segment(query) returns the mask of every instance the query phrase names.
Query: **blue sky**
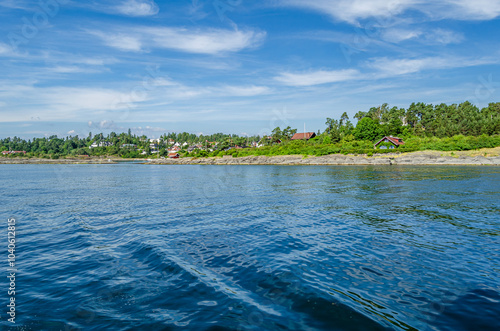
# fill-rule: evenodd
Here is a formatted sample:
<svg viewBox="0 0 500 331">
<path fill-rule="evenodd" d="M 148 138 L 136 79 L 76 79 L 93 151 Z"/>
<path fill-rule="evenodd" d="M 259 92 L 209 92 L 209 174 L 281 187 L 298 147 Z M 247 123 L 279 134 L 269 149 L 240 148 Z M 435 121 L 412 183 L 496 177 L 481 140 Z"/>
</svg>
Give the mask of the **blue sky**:
<svg viewBox="0 0 500 331">
<path fill-rule="evenodd" d="M 149 0 L 99 1 L 45 0 L 0 0 L 0 136 L 40 137 L 55 134 L 62 136 L 114 131 L 121 132 L 131 128 L 134 133 L 156 137 L 166 132 L 265 134 L 277 126 L 303 129 L 304 122 L 308 131 L 324 130 L 326 117 L 338 118 L 345 110 L 351 117 L 358 111 L 385 103 L 406 108 L 413 102 L 440 103 L 458 103 L 468 100 L 481 107 L 500 100 L 500 0 L 393 0 L 268 0 L 199 0 L 157 1 Z"/>
</svg>

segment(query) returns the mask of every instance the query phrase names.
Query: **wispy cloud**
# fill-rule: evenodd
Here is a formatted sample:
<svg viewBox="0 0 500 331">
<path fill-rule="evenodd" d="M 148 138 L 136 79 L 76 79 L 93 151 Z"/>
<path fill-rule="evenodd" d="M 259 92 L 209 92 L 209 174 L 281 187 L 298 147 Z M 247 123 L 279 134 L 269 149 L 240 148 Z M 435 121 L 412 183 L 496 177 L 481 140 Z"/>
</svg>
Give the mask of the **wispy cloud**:
<svg viewBox="0 0 500 331">
<path fill-rule="evenodd" d="M 358 70 L 350 69 L 344 70 L 322 70 L 311 72 L 294 73 L 288 72 L 284 72 L 279 75 L 274 79 L 285 85 L 292 86 L 309 86 L 346 81 L 355 79 L 359 78 L 360 74 Z"/>
<path fill-rule="evenodd" d="M 10 46 L 6 44 L 0 43 L 0 56 L 4 56 L 7 57 L 15 55 L 15 53 Z"/>
<path fill-rule="evenodd" d="M 86 67 L 76 66 L 57 66 L 55 67 L 50 67 L 45 69 L 50 73 L 75 74 L 73 73 L 97 73 L 101 71 L 99 70 Z"/>
<path fill-rule="evenodd" d="M 409 28 L 391 28 L 382 31 L 381 36 L 382 39 L 388 42 L 395 43 L 411 40 L 417 41 L 424 44 L 433 45 L 444 45 L 462 43 L 465 39 L 464 34 L 457 32 L 439 28 L 431 30 L 427 30 L 420 28 Z"/>
<path fill-rule="evenodd" d="M 26 1 L 16 0 L 1 0 L 0 3 L 0 7 L 3 7 L 13 9 L 26 9 L 30 7 L 29 5 L 24 2 Z"/>
<path fill-rule="evenodd" d="M 79 120 L 88 116 L 112 110 L 114 111 L 127 108 L 135 102 L 141 102 L 145 99 L 140 99 L 136 96 L 116 90 L 110 89 L 65 87 L 60 87 L 62 86 L 42 88 L 29 85 L 7 86 L 0 86 L 0 95 L 6 102 L 9 107 L 23 108 L 23 112 L 11 112 L 2 114 L 2 120 L 7 122 L 18 121 L 25 121 L 35 117 L 39 118 L 44 121 Z"/>
<path fill-rule="evenodd" d="M 7 47 L 7 45 L 0 43 L 0 55 L 2 55 L 7 53 L 11 50 Z"/>
<path fill-rule="evenodd" d="M 388 17 L 397 15 L 401 13 L 411 6 L 422 1 L 412 0 L 397 0 L 393 1 L 381 0 L 317 0 L 313 1 L 303 0 L 281 0 L 281 5 L 308 9 L 320 12 L 331 16 L 337 20 L 355 24 L 358 20 L 373 17 Z"/>
<path fill-rule="evenodd" d="M 465 39 L 464 34 L 444 29 L 436 29 L 425 34 L 425 41 L 429 44 L 441 44 L 439 45 L 457 44 L 463 42 Z"/>
<path fill-rule="evenodd" d="M 130 51 L 137 52 L 142 51 L 142 43 L 139 37 L 125 34 L 121 33 L 114 33 L 112 34 L 99 31 L 91 31 L 90 33 L 102 39 L 107 46 L 115 48 L 124 51 Z"/>
<path fill-rule="evenodd" d="M 369 18 L 387 18 L 397 16 L 409 10 L 416 10 L 421 12 L 433 19 L 441 19 L 448 18 L 464 20 L 488 20 L 496 18 L 500 15 L 500 2 L 497 0 L 479 0 L 475 1 L 463 0 L 445 0 L 441 1 L 425 0 L 396 0 L 392 1 L 380 0 L 317 0 L 313 1 L 305 0 L 281 0 L 280 3 L 283 6 L 303 8 L 320 12 L 328 15 L 339 21 L 344 21 L 352 24 L 356 24 L 361 20 Z"/>
<path fill-rule="evenodd" d="M 497 0 L 477 0 L 473 1 L 465 0 L 447 0 L 443 1 L 428 1 L 417 8 L 431 17 L 439 19 L 446 18 L 464 20 L 489 20 L 497 18 L 500 14 L 500 2 Z"/>
<path fill-rule="evenodd" d="M 157 78 L 148 89 L 104 88 L 70 87 L 61 86 L 45 87 L 40 87 L 35 84 L 13 85 L 0 81 L 0 99 L 5 100 L 4 107 L 22 108 L 21 112 L 7 112 L 0 114 L 3 122 L 25 121 L 31 118 L 39 118 L 43 121 L 79 121 L 90 118 L 104 117 L 122 120 L 131 116 L 140 119 L 145 117 L 144 110 L 149 108 L 180 103 L 191 102 L 195 99 L 199 100 L 210 100 L 210 104 L 216 103 L 229 97 L 240 98 L 244 99 L 272 93 L 271 89 L 265 86 L 244 85 L 189 86 L 166 78 Z M 156 116 L 149 116 L 150 121 Z"/>
<path fill-rule="evenodd" d="M 359 80 L 364 80 L 375 81 L 383 79 L 422 72 L 428 70 L 440 70 L 456 68 L 462 68 L 494 64 L 500 63 L 499 59 L 495 57 L 487 57 L 475 59 L 462 57 L 443 56 L 438 57 L 410 58 L 393 58 L 383 57 L 370 59 L 364 65 L 365 70 L 362 71 L 354 69 L 334 70 L 322 70 L 296 73 L 290 72 L 284 72 L 274 78 L 277 81 L 288 86 L 301 87 Z"/>
<path fill-rule="evenodd" d="M 267 33 L 252 31 L 212 29 L 202 30 L 190 30 L 183 28 L 146 28 L 141 31 L 152 37 L 157 47 L 177 50 L 190 53 L 209 54 L 216 54 L 226 52 L 237 52 L 247 48 L 255 47 L 261 44 L 265 38 Z"/>
<path fill-rule="evenodd" d="M 437 70 L 456 68 L 461 68 L 493 64 L 499 63 L 500 60 L 492 57 L 490 58 L 485 58 L 473 59 L 457 57 L 430 57 L 410 59 L 393 59 L 385 57 L 380 58 L 374 58 L 367 62 L 366 66 L 371 69 L 374 69 L 377 73 L 377 78 L 382 78 L 414 73 L 432 69 Z"/>
<path fill-rule="evenodd" d="M 158 14 L 159 10 L 158 5 L 154 1 L 150 0 L 128 0 L 119 5 L 115 7 L 115 10 L 122 14 L 129 16 L 150 16 Z"/>
<path fill-rule="evenodd" d="M 225 86 L 215 90 L 220 94 L 227 96 L 242 97 L 246 97 L 267 94 L 271 93 L 271 89 L 265 86 L 257 86 L 251 85 L 253 86 Z"/>
<path fill-rule="evenodd" d="M 413 39 L 417 39 L 422 35 L 422 31 L 417 30 L 413 29 L 414 30 L 406 29 L 389 29 L 382 32 L 382 39 L 389 42 L 396 43 Z"/>
<path fill-rule="evenodd" d="M 183 52 L 199 54 L 216 54 L 228 52 L 237 52 L 245 49 L 259 46 L 265 39 L 266 33 L 249 30 L 205 29 L 207 30 L 165 27 L 157 28 L 141 27 L 134 29 L 127 29 L 131 31 L 127 34 L 114 32 L 90 31 L 90 33 L 99 37 L 109 46 L 115 48 L 125 51 L 143 51 L 147 48 L 152 48 L 169 49 Z"/>
</svg>

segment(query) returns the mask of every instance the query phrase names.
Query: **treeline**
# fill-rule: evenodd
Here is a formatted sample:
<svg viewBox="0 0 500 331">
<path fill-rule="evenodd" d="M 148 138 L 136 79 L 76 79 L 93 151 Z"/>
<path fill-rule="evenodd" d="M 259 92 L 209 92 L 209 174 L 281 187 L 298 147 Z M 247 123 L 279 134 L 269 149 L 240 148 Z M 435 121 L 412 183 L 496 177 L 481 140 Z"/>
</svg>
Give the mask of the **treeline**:
<svg viewBox="0 0 500 331">
<path fill-rule="evenodd" d="M 278 127 L 272 131 L 271 139 L 265 141 L 264 147 L 258 149 L 242 150 L 215 151 L 211 153 L 197 152 L 202 156 L 217 156 L 229 154 L 235 156 L 264 155 L 287 155 L 298 154 L 319 156 L 336 153 L 343 153 L 374 154 L 373 143 L 386 136 L 396 136 L 404 140 L 405 144 L 397 149 L 402 152 L 408 152 L 422 150 L 438 150 L 443 151 L 466 150 L 495 147 L 500 146 L 500 103 L 492 103 L 487 107 L 480 109 L 468 102 L 457 105 L 412 103 L 408 109 L 395 107 L 390 108 L 387 104 L 372 108 L 368 111 L 360 111 L 355 114 L 357 124 L 353 125 L 347 113 L 343 113 L 339 119 L 326 118 L 326 130 L 309 141 L 290 141 L 291 135 L 297 131 L 288 129 L 282 130 Z M 395 150 L 377 150 L 377 153 L 393 152 Z"/>
<path fill-rule="evenodd" d="M 358 120 L 356 127 L 352 125 L 346 113 L 338 120 L 328 118 L 326 122 L 327 127 L 326 131 L 333 142 L 337 142 L 351 135 L 350 139 L 374 141 L 388 135 L 401 136 L 408 138 L 412 136 L 425 137 L 436 137 L 440 138 L 451 137 L 458 135 L 468 136 L 491 135 L 500 134 L 500 103 L 492 103 L 487 107 L 480 109 L 468 101 L 457 105 L 458 104 L 448 105 L 444 104 L 436 105 L 421 103 L 412 103 L 408 109 L 394 107 L 390 108 L 387 103 L 377 107 L 372 107 L 368 112 L 360 111 L 353 117 Z"/>
<path fill-rule="evenodd" d="M 114 155 L 129 158 L 142 157 L 146 157 L 151 154 L 151 143 L 148 137 L 144 135 L 139 136 L 133 135 L 129 128 L 128 133 L 119 133 L 112 132 L 107 135 L 101 133 L 94 135 L 91 132 L 87 137 L 71 136 L 64 138 L 60 138 L 55 135 L 48 137 L 25 140 L 18 137 L 1 139 L 0 142 L 0 151 L 24 151 L 28 153 L 28 156 L 57 158 L 67 156 L 87 155 L 91 156 Z M 218 133 L 210 135 L 197 135 L 185 132 L 181 133 L 170 133 L 162 135 L 159 143 L 155 141 L 155 148 L 161 150 L 160 156 L 165 156 L 167 153 L 165 149 L 172 146 L 175 143 L 192 145 L 197 144 L 203 145 L 214 142 L 223 147 L 238 145 L 247 145 L 247 143 L 261 138 L 257 136 L 253 137 L 240 137 L 234 134 L 228 134 Z M 22 156 L 25 154 L 13 154 L 12 157 Z M 98 147 L 90 148 L 92 144 L 97 144 Z M 141 151 L 146 151 L 146 154 L 141 154 Z"/>
<path fill-rule="evenodd" d="M 225 151 L 215 151 L 211 153 L 205 153 L 203 150 L 199 156 L 216 156 L 231 155 L 235 157 L 264 155 L 265 156 L 288 155 L 320 156 L 332 154 L 365 154 L 370 156 L 376 153 L 394 153 L 396 150 L 389 149 L 380 149 L 374 150 L 373 142 L 368 140 L 361 140 L 343 141 L 335 143 L 324 143 L 324 134 L 308 141 L 291 141 L 255 149 L 233 149 Z M 471 136 L 455 135 L 457 136 L 443 138 L 433 137 L 421 137 L 413 136 L 405 139 L 405 144 L 401 146 L 397 149 L 398 152 L 412 152 L 426 150 L 449 151 L 455 151 L 472 150 L 484 148 L 491 148 L 500 146 L 500 135 L 489 136 L 483 135 L 475 137 Z"/>
<path fill-rule="evenodd" d="M 414 103 L 407 109 L 394 107 L 390 108 L 387 104 L 357 112 L 354 117 L 357 121 L 355 126 L 345 111 L 339 119 L 327 118 L 324 132 L 318 131 L 317 137 L 307 142 L 291 141 L 292 136 L 298 131 L 289 127 L 283 129 L 276 127 L 269 136 L 262 137 L 256 136 L 248 137 L 219 133 L 208 135 L 197 135 L 190 133 L 166 133 L 160 137 L 160 142 L 154 146 L 164 157 L 167 153 L 166 149 L 175 142 L 183 146 L 180 154 L 192 156 L 212 156 L 228 154 L 237 155 L 267 155 L 300 154 L 322 155 L 334 153 L 366 153 L 373 152 L 373 143 L 384 136 L 393 135 L 404 139 L 405 144 L 398 149 L 402 151 L 410 151 L 427 149 L 446 150 L 461 150 L 500 146 L 500 103 L 492 103 L 487 107 L 480 109 L 469 102 L 465 102 L 457 105 Z M 151 154 L 150 141 L 145 135 L 140 136 L 132 135 L 130 128 L 127 133 L 111 133 L 106 136 L 102 133 L 81 138 L 77 136 L 62 138 L 55 136 L 25 140 L 17 137 L 0 139 L 0 151 L 26 151 L 29 156 L 57 158 L 61 156 L 90 155 L 94 156 L 113 155 L 124 157 L 146 157 Z M 198 144 L 202 147 L 188 154 L 187 146 Z M 231 147 L 249 147 L 253 142 L 258 143 L 261 148 L 247 148 L 243 149 Z M 94 144 L 100 147 L 90 148 Z"/>
<path fill-rule="evenodd" d="M 184 132 L 178 133 L 172 132 L 161 136 L 162 140 L 167 142 L 170 140 L 181 143 L 195 144 L 200 143 L 204 144 L 206 142 L 217 142 L 219 143 L 230 140 L 238 140 L 239 142 L 243 142 L 248 140 L 253 141 L 261 139 L 259 136 L 242 137 L 236 134 L 229 134 L 219 133 L 208 135 L 204 135 L 202 134 L 198 135 L 191 133 Z"/>
</svg>

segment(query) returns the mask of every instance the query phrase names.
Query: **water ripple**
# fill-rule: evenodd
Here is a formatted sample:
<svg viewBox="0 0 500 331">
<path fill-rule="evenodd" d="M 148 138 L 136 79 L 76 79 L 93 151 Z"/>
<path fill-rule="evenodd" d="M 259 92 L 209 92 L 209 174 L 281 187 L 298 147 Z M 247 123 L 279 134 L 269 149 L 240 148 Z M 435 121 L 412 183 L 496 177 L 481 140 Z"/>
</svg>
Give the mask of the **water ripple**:
<svg viewBox="0 0 500 331">
<path fill-rule="evenodd" d="M 179 329 L 212 330 L 494 330 L 500 329 L 500 237 L 498 213 L 500 209 L 500 169 L 492 167 L 380 167 L 176 166 L 167 167 L 121 164 L 80 166 L 62 165 L 4 165 L 0 174 L 1 213 L 6 218 L 14 215 L 17 219 L 18 303 L 18 324 L 27 330 L 175 330 Z"/>
</svg>

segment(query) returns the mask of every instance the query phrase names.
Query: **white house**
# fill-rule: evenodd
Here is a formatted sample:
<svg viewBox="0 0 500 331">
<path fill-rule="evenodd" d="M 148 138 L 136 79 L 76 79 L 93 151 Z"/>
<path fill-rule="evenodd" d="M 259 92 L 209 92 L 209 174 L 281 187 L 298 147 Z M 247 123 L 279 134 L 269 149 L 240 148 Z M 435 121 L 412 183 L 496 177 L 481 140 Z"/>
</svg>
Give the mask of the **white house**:
<svg viewBox="0 0 500 331">
<path fill-rule="evenodd" d="M 100 143 L 94 142 L 90 147 L 90 148 L 105 147 L 113 146 L 113 143 L 105 141 L 101 142 L 98 142 Z"/>
</svg>

